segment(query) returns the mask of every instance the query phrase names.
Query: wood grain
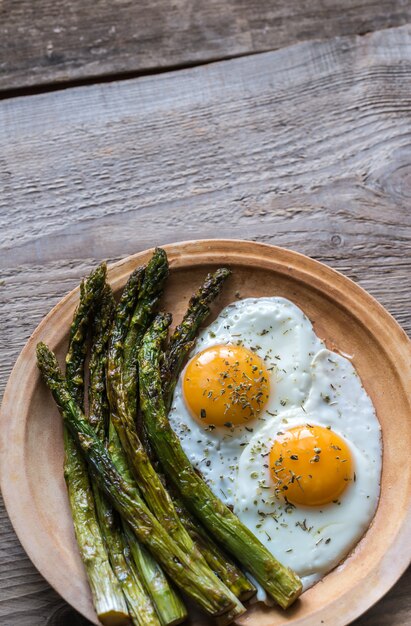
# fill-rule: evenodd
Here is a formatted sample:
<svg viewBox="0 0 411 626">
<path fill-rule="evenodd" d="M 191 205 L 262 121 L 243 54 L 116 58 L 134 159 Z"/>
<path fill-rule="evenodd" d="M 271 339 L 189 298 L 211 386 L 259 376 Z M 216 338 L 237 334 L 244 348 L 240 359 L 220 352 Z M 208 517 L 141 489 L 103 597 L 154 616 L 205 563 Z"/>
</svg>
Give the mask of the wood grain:
<svg viewBox="0 0 411 626">
<path fill-rule="evenodd" d="M 310 2 L 281 0 L 208 0 L 176 0 L 171 3 L 166 0 L 72 0 L 68 3 L 39 0 L 34 3 L 30 0 L 2 0 L 0 7 L 0 89 L 4 90 L 30 86 L 108 76 L 118 73 L 133 74 L 166 68 L 196 64 L 241 55 L 275 49 L 305 40 L 353 34 L 360 34 L 384 28 L 402 25 L 411 20 L 411 4 L 405 0 L 314 0 Z"/>
<path fill-rule="evenodd" d="M 410 331 L 411 319 L 409 314 L 411 222 L 408 209 L 411 194 L 410 157 L 410 28 L 404 27 L 362 37 L 349 37 L 297 45 L 289 49 L 155 77 L 69 90 L 58 93 L 1 102 L 0 110 L 0 220 L 1 234 L 0 373 L 2 390 L 17 354 L 44 314 L 101 258 L 116 259 L 153 245 L 197 237 L 243 237 L 293 248 L 338 268 L 366 288 Z M 22 551 L 3 511 L 0 544 L 0 626 L 43 626 L 61 601 L 35 571 Z M 403 626 L 410 619 L 409 574 L 356 626 Z"/>
</svg>

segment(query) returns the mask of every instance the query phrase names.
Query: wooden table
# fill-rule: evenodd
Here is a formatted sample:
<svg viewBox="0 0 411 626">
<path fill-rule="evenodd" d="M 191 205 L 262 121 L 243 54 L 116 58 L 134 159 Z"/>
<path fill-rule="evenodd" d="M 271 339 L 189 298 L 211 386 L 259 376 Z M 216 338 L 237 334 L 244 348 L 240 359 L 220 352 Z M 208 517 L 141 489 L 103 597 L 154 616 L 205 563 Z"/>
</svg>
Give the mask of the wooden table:
<svg viewBox="0 0 411 626">
<path fill-rule="evenodd" d="M 161 0 L 72 0 L 66 3 L 3 0 L 0 6 L 0 263 L 1 392 L 20 349 L 43 316 L 100 258 L 113 260 L 154 245 L 186 239 L 217 237 L 246 238 L 292 248 L 328 264 L 356 280 L 373 295 L 410 331 L 409 296 L 410 291 L 411 99 L 411 6 L 408 0 L 311 0 L 276 0 L 177 0 L 172 3 Z M 5 626 L 78 626 L 85 623 L 42 579 L 23 552 L 2 506 L 0 546 L 0 625 Z M 358 626 L 403 626 L 411 623 L 410 570 L 376 606 L 354 623 Z"/>
</svg>

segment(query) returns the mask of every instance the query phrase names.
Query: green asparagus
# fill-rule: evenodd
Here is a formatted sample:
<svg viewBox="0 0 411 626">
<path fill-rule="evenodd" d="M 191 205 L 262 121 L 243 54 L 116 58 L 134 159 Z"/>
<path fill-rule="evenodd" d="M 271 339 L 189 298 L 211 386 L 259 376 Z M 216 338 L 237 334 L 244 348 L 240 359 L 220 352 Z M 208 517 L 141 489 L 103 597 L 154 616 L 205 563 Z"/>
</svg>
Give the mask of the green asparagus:
<svg viewBox="0 0 411 626">
<path fill-rule="evenodd" d="M 37 362 L 46 383 L 51 391 L 65 422 L 69 427 L 89 464 L 93 477 L 97 480 L 99 485 L 123 518 L 127 521 L 138 538 L 152 553 L 175 583 L 207 613 L 215 616 L 222 615 L 234 609 L 237 601 L 234 595 L 222 592 L 220 581 L 214 576 L 208 576 L 198 568 L 191 555 L 184 552 L 169 536 L 167 532 L 152 514 L 133 488 L 117 471 L 104 445 L 98 438 L 70 393 L 67 384 L 54 355 L 43 342 L 37 345 Z"/>
<path fill-rule="evenodd" d="M 117 580 L 111 568 L 96 516 L 95 505 L 85 463 L 80 451 L 74 441 L 70 432 L 65 427 L 64 432 L 65 458 L 64 473 L 67 486 L 75 533 L 81 557 L 85 566 L 95 609 L 100 621 L 107 626 L 124 624 L 128 624 L 128 610 L 122 593 Z"/>
<path fill-rule="evenodd" d="M 138 349 L 142 338 L 151 320 L 162 291 L 164 282 L 168 275 L 168 261 L 165 251 L 160 248 L 156 248 L 152 257 L 146 267 L 144 279 L 138 297 L 138 301 L 130 321 L 127 334 L 124 341 L 123 372 L 123 382 L 122 387 L 129 412 L 135 422 L 137 415 L 137 359 Z"/>
<path fill-rule="evenodd" d="M 141 577 L 144 581 L 146 588 L 154 603 L 158 614 L 163 624 L 178 624 L 186 618 L 187 614 L 184 604 L 180 598 L 170 585 L 161 568 L 146 549 L 138 543 L 134 534 L 127 533 L 127 529 L 125 528 L 129 541 L 131 550 Z M 143 282 L 145 271 L 145 267 L 138 267 L 130 276 L 124 289 L 116 309 L 109 342 L 109 349 L 111 357 L 111 375 L 106 376 L 107 393 L 110 400 L 110 405 L 114 407 L 118 389 L 112 384 L 113 379 L 117 380 L 121 377 L 123 344 L 129 328 L 130 322 L 140 291 Z M 109 437 L 108 450 L 119 473 L 128 481 L 134 480 L 128 466 L 128 461 L 110 416 L 109 427 Z"/>
<path fill-rule="evenodd" d="M 141 265 L 131 274 L 125 286 L 119 302 L 116 309 L 109 340 L 109 345 L 107 358 L 106 387 L 110 410 L 113 410 L 116 404 L 116 399 L 118 391 L 117 385 L 120 383 L 122 375 L 122 359 L 125 340 L 132 313 L 135 307 L 139 292 L 144 276 L 145 268 Z"/>
<path fill-rule="evenodd" d="M 113 326 L 116 341 L 111 340 L 108 354 L 107 375 L 111 413 L 111 419 L 117 431 L 121 444 L 125 451 L 135 479 L 147 505 L 181 549 L 190 555 L 198 570 L 205 577 L 210 577 L 219 590 L 235 603 L 237 615 L 243 613 L 243 607 L 231 591 L 215 575 L 183 526 L 174 508 L 172 501 L 161 480 L 153 468 L 146 451 L 138 436 L 133 413 L 128 401 L 120 365 L 124 354 L 123 346 L 128 328 L 126 316 L 122 316 L 120 320 L 115 318 Z M 162 250 L 157 250 L 145 272 L 143 284 L 141 288 L 142 296 L 139 295 L 133 318 L 140 320 L 139 328 L 144 330 L 147 323 L 152 314 L 148 307 L 159 285 L 159 277 L 165 274 L 164 266 L 167 267 L 165 254 Z M 138 335 L 133 338 L 138 342 Z"/>
<path fill-rule="evenodd" d="M 64 427 L 64 444 L 65 450 L 64 473 L 67 486 L 74 527 L 80 554 L 85 565 L 96 611 L 101 622 L 109 624 L 125 622 L 128 616 L 127 606 L 119 584 L 111 568 L 100 528 L 97 519 L 95 503 L 85 463 L 70 432 Z M 104 287 L 106 272 L 106 266 L 102 263 L 90 276 L 87 280 L 81 283 L 79 304 L 76 310 L 70 330 L 69 347 L 66 359 L 66 371 L 67 385 L 79 404 L 83 406 L 84 390 L 84 364 L 86 352 L 86 336 L 92 310 Z"/>
<path fill-rule="evenodd" d="M 213 274 L 209 274 L 204 283 L 196 293 L 191 297 L 187 311 L 181 323 L 175 329 L 170 340 L 161 369 L 161 373 L 163 388 L 163 393 L 166 410 L 169 410 L 178 376 L 184 362 L 193 347 L 198 330 L 210 312 L 210 305 L 214 299 L 218 296 L 226 280 L 230 276 L 230 271 L 226 268 L 220 268 Z"/>
<path fill-rule="evenodd" d="M 160 622 L 153 605 L 139 577 L 134 563 L 131 558 L 126 556 L 128 547 L 124 537 L 121 524 L 116 513 L 102 492 L 95 493 L 95 500 L 101 499 L 98 509 L 103 515 L 99 514 L 99 521 L 103 534 L 111 565 L 123 591 L 134 626 L 160 626 Z"/>
<path fill-rule="evenodd" d="M 125 597 L 134 626 L 160 626 L 160 622 L 153 605 L 139 577 L 135 564 L 131 558 L 126 558 L 127 543 L 123 534 L 121 523 L 107 498 L 100 490 L 94 480 L 92 484 L 98 519 L 106 548 L 112 568 L 119 582 Z M 88 419 L 95 431 L 98 438 L 104 443 L 108 428 L 109 410 L 105 387 L 105 370 L 107 347 L 115 305 L 114 298 L 110 287 L 107 283 L 103 290 L 101 298 L 96 307 L 93 323 L 93 339 L 89 367 L 89 412 Z"/>
<path fill-rule="evenodd" d="M 107 270 L 105 263 L 102 263 L 91 273 L 87 280 L 82 281 L 80 287 L 80 298 L 70 327 L 68 351 L 66 357 L 66 373 L 67 383 L 72 394 L 80 406 L 83 406 L 84 398 L 84 365 L 87 349 L 87 344 L 86 339 L 92 313 L 104 290 Z"/>
<path fill-rule="evenodd" d="M 179 495 L 172 493 L 173 502 L 177 512 L 185 528 L 211 568 L 219 577 L 241 601 L 245 601 L 251 598 L 256 592 L 254 585 L 250 582 L 240 569 L 228 558 L 209 536 L 205 530 L 194 516 L 191 515 L 183 504 Z"/>
<path fill-rule="evenodd" d="M 105 374 L 107 355 L 107 349 L 115 307 L 115 300 L 110 286 L 107 283 L 104 287 L 98 306 L 96 306 L 92 327 L 92 344 L 89 365 L 89 380 L 88 393 L 89 407 L 88 418 L 101 440 L 105 439 L 108 432 L 109 416 L 110 413 L 105 384 Z"/>
<path fill-rule="evenodd" d="M 177 593 L 170 585 L 160 566 L 146 549 L 136 538 L 134 534 L 125 521 L 123 527 L 135 565 L 155 606 L 163 626 L 178 624 L 185 620 L 187 616 L 187 612 L 183 602 Z M 108 451 L 117 470 L 122 477 L 133 486 L 138 494 L 138 489 L 128 465 L 127 459 L 114 426 L 110 421 Z"/>
<path fill-rule="evenodd" d="M 162 395 L 160 367 L 160 356 L 165 327 L 168 323 L 167 316 L 163 314 L 157 316 L 144 338 L 139 354 L 139 374 L 140 398 L 144 420 L 144 424 L 151 442 L 168 478 L 174 483 L 189 510 L 200 520 L 209 531 L 246 570 L 251 573 L 273 599 L 283 608 L 290 606 L 300 594 L 302 589 L 301 581 L 291 570 L 281 565 L 259 541 L 251 531 L 216 497 L 194 469 L 184 452 L 180 442 L 169 423 Z"/>
</svg>

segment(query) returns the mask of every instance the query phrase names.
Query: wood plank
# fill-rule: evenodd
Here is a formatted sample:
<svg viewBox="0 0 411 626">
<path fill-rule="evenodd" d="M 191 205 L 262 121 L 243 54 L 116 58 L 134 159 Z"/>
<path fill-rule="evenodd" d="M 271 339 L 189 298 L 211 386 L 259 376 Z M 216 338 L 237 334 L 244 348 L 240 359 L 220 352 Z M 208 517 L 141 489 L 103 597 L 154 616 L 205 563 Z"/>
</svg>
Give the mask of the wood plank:
<svg viewBox="0 0 411 626">
<path fill-rule="evenodd" d="M 156 69 L 190 65 L 279 48 L 305 40 L 363 33 L 400 25 L 411 21 L 411 4 L 405 0 L 314 0 L 310 2 L 281 0 L 208 0 L 177 0 L 171 3 L 166 0 L 98 0 L 70 0 L 69 4 L 43 0 L 34 3 L 30 0 L 3 0 L 0 10 L 0 86 L 1 90 L 100 77 L 121 73 L 141 73 Z"/>
<path fill-rule="evenodd" d="M 368 289 L 410 332 L 411 318 L 409 313 L 411 220 L 409 214 L 410 183 L 410 74 L 411 28 L 405 27 L 364 36 L 300 44 L 289 49 L 173 73 L 116 83 L 78 88 L 27 98 L 17 98 L 0 103 L 0 229 L 0 343 L 0 375 L 1 391 L 19 350 L 46 312 L 102 257 L 113 260 L 156 244 L 199 237 L 243 237 L 297 249 L 340 270 Z M 56 596 L 31 565 L 20 547 L 2 508 L 0 546 L 0 624 L 7 626 L 43 626 L 57 608 L 57 624 L 73 625 L 75 620 Z M 410 571 L 369 614 L 357 621 L 356 626 L 401 626 L 411 620 L 411 608 L 407 588 L 411 581 Z"/>
</svg>

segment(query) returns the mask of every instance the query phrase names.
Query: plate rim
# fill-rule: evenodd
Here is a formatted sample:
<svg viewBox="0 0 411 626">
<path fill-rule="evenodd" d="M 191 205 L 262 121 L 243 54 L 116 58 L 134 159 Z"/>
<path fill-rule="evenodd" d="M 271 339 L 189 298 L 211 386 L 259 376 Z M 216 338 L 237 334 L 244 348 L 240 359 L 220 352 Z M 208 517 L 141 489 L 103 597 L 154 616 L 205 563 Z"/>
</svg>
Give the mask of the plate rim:
<svg viewBox="0 0 411 626">
<path fill-rule="evenodd" d="M 240 239 L 195 239 L 161 245 L 171 257 L 170 262 L 170 269 L 187 266 L 184 262 L 184 256 L 196 257 L 194 265 L 224 263 L 224 259 L 218 260 L 222 255 L 238 256 L 237 262 L 244 264 L 244 258 L 258 257 L 260 261 L 272 255 L 274 259 L 268 259 L 268 265 L 278 264 L 278 270 L 295 278 L 294 271 L 302 275 L 309 275 L 318 286 L 314 286 L 309 283 L 309 287 L 321 290 L 320 285 L 327 286 L 326 293 L 338 305 L 347 308 L 334 298 L 345 286 L 344 295 L 350 294 L 354 309 L 350 311 L 364 327 L 360 312 L 365 309 L 362 305 L 363 301 L 374 309 L 373 324 L 383 335 L 389 332 L 390 336 L 394 333 L 398 351 L 396 356 L 400 356 L 404 368 L 395 369 L 401 381 L 402 387 L 406 390 L 407 370 L 411 376 L 411 344 L 406 333 L 394 318 L 376 299 L 357 283 L 334 268 L 294 250 L 263 243 Z M 69 303 L 72 307 L 76 302 L 79 290 L 77 286 L 60 299 L 42 319 L 29 338 L 22 349 L 9 376 L 5 389 L 0 411 L 0 487 L 9 519 L 23 548 L 33 564 L 48 583 L 61 597 L 89 620 L 91 614 L 74 605 L 72 595 L 54 584 L 49 575 L 49 569 L 39 562 L 37 553 L 33 553 L 29 539 L 24 531 L 24 525 L 19 516 L 15 516 L 8 463 L 7 432 L 11 426 L 8 417 L 12 411 L 12 385 L 24 360 L 32 354 L 33 345 L 47 328 L 49 322 L 59 310 Z M 411 559 L 411 493 L 408 510 L 393 542 L 383 556 L 390 554 L 396 557 L 397 567 L 389 574 L 385 573 L 384 584 L 368 590 L 370 594 L 363 594 L 362 600 L 351 609 L 342 622 L 334 622 L 335 626 L 345 626 L 361 615 L 385 595 L 406 570 Z M 108 276 L 111 284 L 115 286 L 122 282 L 121 268 L 149 255 L 155 248 L 148 248 L 108 265 Z M 292 622 L 296 624 L 309 625 L 309 616 Z M 379 337 L 379 343 L 388 359 L 392 362 L 392 355 L 387 353 L 382 340 Z M 326 278 L 334 278 L 336 282 L 332 286 Z M 365 327 L 370 334 L 376 337 L 369 327 Z M 317 611 L 316 619 L 321 617 L 321 613 Z M 200 244 L 201 250 L 194 250 Z M 408 543 L 408 551 L 403 548 Z M 308 270 L 302 266 L 308 264 Z M 355 295 L 359 296 L 356 303 Z M 244 255 L 244 248 L 248 249 Z M 95 625 L 100 623 L 94 620 Z"/>
</svg>

